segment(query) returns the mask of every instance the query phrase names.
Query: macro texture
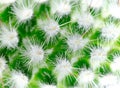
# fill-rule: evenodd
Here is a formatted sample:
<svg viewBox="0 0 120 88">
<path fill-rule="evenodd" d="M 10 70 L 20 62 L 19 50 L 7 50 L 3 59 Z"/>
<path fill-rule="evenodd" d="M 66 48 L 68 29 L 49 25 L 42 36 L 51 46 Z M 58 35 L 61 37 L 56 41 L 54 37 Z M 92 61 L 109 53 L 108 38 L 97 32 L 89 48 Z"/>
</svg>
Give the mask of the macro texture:
<svg viewBox="0 0 120 88">
<path fill-rule="evenodd" d="M 0 88 L 120 88 L 120 24 L 119 26 L 120 20 L 120 0 L 0 0 Z"/>
</svg>

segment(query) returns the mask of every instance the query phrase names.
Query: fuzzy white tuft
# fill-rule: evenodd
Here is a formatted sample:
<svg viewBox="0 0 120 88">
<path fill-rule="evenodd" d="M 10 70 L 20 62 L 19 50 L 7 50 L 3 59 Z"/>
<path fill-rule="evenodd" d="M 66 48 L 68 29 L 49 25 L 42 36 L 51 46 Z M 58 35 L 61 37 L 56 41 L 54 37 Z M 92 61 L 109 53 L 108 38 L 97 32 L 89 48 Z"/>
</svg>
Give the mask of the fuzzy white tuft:
<svg viewBox="0 0 120 88">
<path fill-rule="evenodd" d="M 67 43 L 70 49 L 74 51 L 80 50 L 81 49 L 87 44 L 88 40 L 89 39 L 83 39 L 82 36 L 81 36 L 77 34 L 70 36 L 67 38 Z"/>
<path fill-rule="evenodd" d="M 10 4 L 15 2 L 17 0 L 0 0 L 0 4 Z"/>
<path fill-rule="evenodd" d="M 19 40 L 17 31 L 13 28 L 8 28 L 5 26 L 4 25 L 1 29 L 0 38 L 1 45 L 2 47 L 13 48 L 17 47 Z"/>
<path fill-rule="evenodd" d="M 40 88 L 58 88 L 54 85 L 42 84 Z"/>
<path fill-rule="evenodd" d="M 64 60 L 60 59 L 57 63 L 55 68 L 54 71 L 57 75 L 58 77 L 57 76 L 58 80 L 61 80 L 66 76 L 72 73 L 72 66 L 70 62 L 66 59 L 62 59 Z"/>
<path fill-rule="evenodd" d="M 117 28 L 114 24 L 110 24 L 108 25 L 103 28 L 102 28 L 101 32 L 101 36 L 108 40 L 113 40 L 113 41 L 117 39 L 119 36 L 120 32 L 119 28 Z"/>
<path fill-rule="evenodd" d="M 18 20 L 19 24 L 21 22 L 25 22 L 31 19 L 33 15 L 34 11 L 33 10 L 35 5 L 32 1 L 31 3 L 31 0 L 17 0 L 16 3 L 13 4 L 13 8 L 12 9 L 15 15 Z"/>
<path fill-rule="evenodd" d="M 6 61 L 4 57 L 0 57 L 0 80 L 2 77 L 2 73 L 6 68 L 7 64 L 6 66 Z"/>
<path fill-rule="evenodd" d="M 54 20 L 53 19 L 49 19 L 47 20 L 43 20 L 45 21 L 39 20 L 38 19 L 38 24 L 40 28 L 44 31 L 45 31 L 46 34 L 48 39 L 53 37 L 57 35 L 60 30 L 59 24 Z"/>
<path fill-rule="evenodd" d="M 6 65 L 6 63 L 5 58 L 1 57 L 0 58 L 0 71 L 1 73 L 4 69 L 5 71 Z"/>
<path fill-rule="evenodd" d="M 78 78 L 79 87 L 80 85 L 82 87 L 83 85 L 83 88 L 89 88 L 88 85 L 91 85 L 93 87 L 95 85 L 93 85 L 95 77 L 95 74 L 90 70 L 84 70 L 80 72 Z"/>
<path fill-rule="evenodd" d="M 54 0 L 51 2 L 51 13 L 53 14 L 57 14 L 59 16 L 68 15 L 71 11 L 71 6 L 69 2 L 65 0 L 58 0 L 54 1 Z"/>
<path fill-rule="evenodd" d="M 82 26 L 83 27 L 86 29 L 87 29 L 93 25 L 94 21 L 94 19 L 91 14 L 87 13 L 86 13 L 79 15 L 78 21 L 77 21 L 80 27 Z"/>
<path fill-rule="evenodd" d="M 115 18 L 120 19 L 120 6 L 116 3 L 117 4 L 113 3 L 110 5 L 109 4 L 109 9 L 108 10 L 110 15 Z"/>
<path fill-rule="evenodd" d="M 87 30 L 88 29 L 94 25 L 92 24 L 96 23 L 94 22 L 95 20 L 91 14 L 85 11 L 80 11 L 77 9 L 75 9 L 75 12 L 74 10 L 71 16 L 71 20 L 74 22 L 77 22 L 80 28 L 81 27 L 82 27 Z"/>
<path fill-rule="evenodd" d="M 99 67 L 101 67 L 99 66 L 107 60 L 107 55 L 108 49 L 101 47 L 93 47 L 92 49 L 91 47 L 90 59 L 90 63 L 93 70 L 94 70 Z"/>
<path fill-rule="evenodd" d="M 113 62 L 111 62 L 110 67 L 113 72 L 120 72 L 120 62 L 119 64 L 120 60 L 120 55 L 116 55 L 114 56 L 113 57 Z"/>
<path fill-rule="evenodd" d="M 111 74 L 107 74 L 107 75 L 102 76 L 104 77 L 99 78 L 99 84 L 100 88 L 109 88 L 109 87 L 118 83 L 118 79 L 117 76 Z"/>
<path fill-rule="evenodd" d="M 103 5 L 104 4 L 104 0 L 82 0 L 82 4 L 89 7 L 89 6 L 96 9 L 100 9 Z M 98 4 L 98 2 L 99 2 L 99 3 Z"/>
<path fill-rule="evenodd" d="M 116 83 L 116 84 L 108 86 L 107 88 L 119 88 L 120 87 L 120 83 Z"/>
<path fill-rule="evenodd" d="M 22 52 L 23 56 L 28 58 L 29 59 L 28 64 L 30 65 L 33 64 L 31 65 L 36 65 L 42 62 L 43 61 L 45 52 L 44 51 L 42 47 L 43 46 L 35 45 L 37 44 L 33 44 L 28 40 L 27 39 L 25 40 L 24 41 L 25 50 Z"/>
<path fill-rule="evenodd" d="M 41 4 L 47 2 L 49 0 L 34 0 L 35 2 Z"/>
<path fill-rule="evenodd" d="M 13 72 L 11 76 L 10 81 L 11 84 L 9 85 L 11 85 L 10 88 L 27 88 L 28 84 L 28 80 L 27 75 L 26 77 L 23 73 L 19 72 L 15 72 L 17 71 Z"/>
</svg>

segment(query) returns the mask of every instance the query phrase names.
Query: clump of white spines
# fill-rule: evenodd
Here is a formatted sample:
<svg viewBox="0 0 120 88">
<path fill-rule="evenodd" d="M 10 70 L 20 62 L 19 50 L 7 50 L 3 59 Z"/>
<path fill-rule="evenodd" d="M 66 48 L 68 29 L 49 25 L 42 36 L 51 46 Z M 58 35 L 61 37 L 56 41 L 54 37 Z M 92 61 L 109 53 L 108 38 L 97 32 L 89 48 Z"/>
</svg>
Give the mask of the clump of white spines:
<svg viewBox="0 0 120 88">
<path fill-rule="evenodd" d="M 10 86 L 11 84 L 10 88 L 27 88 L 28 84 L 28 77 L 24 75 L 24 74 L 20 72 L 15 71 L 13 72 L 12 73 L 11 77 L 9 81 L 11 83 Z"/>
<path fill-rule="evenodd" d="M 104 77 L 99 78 L 99 84 L 100 88 L 107 87 L 105 88 L 109 88 L 114 85 L 114 86 L 117 85 L 117 84 L 119 81 L 117 77 L 117 76 L 111 74 L 107 74 L 107 75 L 102 76 Z"/>
<path fill-rule="evenodd" d="M 5 58 L 1 57 L 0 58 L 0 78 L 2 78 L 2 74 L 4 70 L 5 70 L 7 65 L 6 62 Z"/>
<path fill-rule="evenodd" d="M 93 47 L 92 49 L 91 47 L 90 59 L 90 63 L 93 70 L 94 70 L 99 67 L 101 66 L 101 64 L 105 62 L 106 60 L 107 62 L 107 55 L 108 49 L 106 49 L 102 47 Z"/>
<path fill-rule="evenodd" d="M 55 37 L 58 33 L 60 30 L 60 26 L 59 25 L 55 20 L 51 19 L 48 19 L 44 21 L 40 20 L 38 20 L 38 24 L 41 29 L 45 32 L 48 39 L 49 40 L 51 38 Z"/>
<path fill-rule="evenodd" d="M 57 63 L 55 68 L 54 71 L 57 75 L 58 80 L 61 80 L 66 76 L 72 73 L 72 64 L 66 59 L 62 59 L 64 60 L 60 59 Z"/>
<path fill-rule="evenodd" d="M 51 13 L 54 14 L 58 14 L 56 15 L 61 16 L 68 15 L 71 11 L 71 7 L 70 3 L 66 0 L 57 0 L 55 1 L 53 0 L 51 4 Z"/>
<path fill-rule="evenodd" d="M 93 71 L 89 70 L 84 70 L 80 72 L 78 78 L 78 82 L 79 86 L 83 86 L 83 88 L 89 88 L 90 86 L 94 87 L 95 85 L 94 81 L 95 77 L 95 73 L 94 75 Z"/>
<path fill-rule="evenodd" d="M 104 0 L 82 0 L 83 7 L 84 6 L 91 7 L 96 9 L 100 9 L 103 5 L 104 4 Z M 99 3 L 98 4 L 98 2 L 99 2 Z"/>
<path fill-rule="evenodd" d="M 77 21 L 80 27 L 84 27 L 86 30 L 90 28 L 90 26 L 91 28 L 94 22 L 94 19 L 91 14 L 87 13 L 81 13 L 83 14 L 79 15 L 78 21 Z"/>
<path fill-rule="evenodd" d="M 35 88 L 80 88 L 120 88 L 120 27 L 120 0 L 0 0 L 0 61 L 0 88 L 30 88 L 28 87 Z M 12 23 L 9 24 L 10 19 Z"/>
<path fill-rule="evenodd" d="M 35 2 L 41 4 L 47 2 L 49 0 L 34 0 Z"/>
<path fill-rule="evenodd" d="M 117 3 L 114 2 L 109 5 L 108 10 L 109 14 L 113 17 L 119 19 L 120 19 L 120 11 L 119 0 L 118 1 Z"/>
<path fill-rule="evenodd" d="M 10 4 L 15 2 L 17 0 L 0 0 L 0 4 Z"/>
<path fill-rule="evenodd" d="M 120 63 L 120 58 L 119 54 L 117 54 L 113 56 L 113 60 L 110 65 L 111 70 L 116 73 L 117 71 L 119 74 L 120 70 L 120 66 L 119 61 Z"/>
<path fill-rule="evenodd" d="M 35 10 L 33 10 L 35 6 L 34 2 L 33 2 L 30 0 L 17 0 L 13 5 L 12 11 L 13 9 L 13 15 L 14 13 L 18 21 L 19 22 L 25 22 L 31 19 L 33 15 L 34 11 Z"/>
<path fill-rule="evenodd" d="M 5 26 L 4 26 L 2 27 L 1 28 L 0 37 L 1 47 L 13 48 L 17 47 L 19 41 L 18 34 L 15 28 L 10 28 L 12 27 L 9 28 Z"/>
<path fill-rule="evenodd" d="M 55 85 L 43 84 L 42 84 L 40 88 L 57 88 Z"/>
<path fill-rule="evenodd" d="M 44 51 L 42 47 L 42 46 L 34 44 L 31 43 L 29 39 L 28 39 L 24 40 L 24 42 L 25 46 L 24 44 L 25 48 L 26 49 L 22 51 L 22 54 L 23 56 L 28 58 L 29 59 L 28 64 L 31 65 L 31 64 L 34 65 L 41 63 L 43 61 L 45 52 Z"/>
<path fill-rule="evenodd" d="M 70 49 L 74 51 L 80 50 L 81 49 L 87 44 L 88 40 L 89 39 L 83 39 L 81 35 L 75 34 L 76 35 L 72 35 L 67 38 L 67 43 Z"/>
<path fill-rule="evenodd" d="M 119 28 L 118 28 L 113 24 L 108 24 L 110 25 L 107 25 L 103 28 L 102 28 L 101 32 L 101 36 L 108 40 L 113 40 L 113 41 L 117 39 L 119 36 L 120 31 Z"/>
</svg>

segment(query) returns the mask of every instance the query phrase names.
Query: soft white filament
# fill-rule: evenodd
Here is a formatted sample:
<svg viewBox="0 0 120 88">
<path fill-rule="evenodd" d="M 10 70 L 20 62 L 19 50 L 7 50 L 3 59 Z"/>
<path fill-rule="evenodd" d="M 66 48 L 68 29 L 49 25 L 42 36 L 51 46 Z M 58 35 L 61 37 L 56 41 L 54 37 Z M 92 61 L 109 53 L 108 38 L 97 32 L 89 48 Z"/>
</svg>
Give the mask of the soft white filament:
<svg viewBox="0 0 120 88">
<path fill-rule="evenodd" d="M 118 28 L 113 24 L 108 24 L 110 25 L 107 25 L 103 28 L 102 28 L 101 32 L 101 36 L 107 39 L 108 40 L 116 40 L 119 36 L 120 32 L 119 28 Z"/>
<path fill-rule="evenodd" d="M 93 69 L 94 70 L 99 67 L 101 67 L 99 66 L 107 60 L 107 52 L 108 50 L 102 47 L 94 47 L 92 48 L 91 49 L 90 58 L 90 62 L 91 66 Z"/>
<path fill-rule="evenodd" d="M 10 4 L 15 2 L 17 0 L 0 0 L 0 4 Z"/>
<path fill-rule="evenodd" d="M 93 25 L 94 21 L 94 19 L 91 14 L 87 13 L 82 13 L 84 14 L 79 15 L 78 20 L 79 21 L 77 21 L 80 27 L 85 27 L 83 28 L 87 29 Z"/>
<path fill-rule="evenodd" d="M 57 63 L 55 68 L 54 71 L 56 74 L 57 72 L 58 80 L 61 80 L 66 76 L 72 73 L 72 66 L 70 62 L 68 60 L 64 59 L 62 60 L 61 58 Z"/>
<path fill-rule="evenodd" d="M 40 88 L 58 88 L 54 85 L 42 84 Z"/>
<path fill-rule="evenodd" d="M 116 3 L 117 4 L 113 3 L 109 5 L 109 9 L 108 10 L 111 16 L 115 18 L 120 19 L 120 6 Z"/>
<path fill-rule="evenodd" d="M 81 35 L 75 34 L 76 35 L 69 36 L 67 39 L 67 43 L 70 49 L 74 51 L 80 50 L 81 49 L 87 44 L 88 40 L 89 39 L 83 39 Z"/>
<path fill-rule="evenodd" d="M 18 2 L 17 0 L 15 4 L 13 4 L 13 8 L 12 9 L 14 13 L 15 14 L 17 19 L 18 19 L 18 22 L 25 22 L 31 19 L 33 15 L 34 11 L 33 12 L 34 6 L 35 4 L 32 2 L 28 0 L 29 1 L 24 0 L 26 1 L 22 0 L 18 0 Z M 27 2 L 28 2 L 28 3 L 27 4 Z"/>
<path fill-rule="evenodd" d="M 115 72 L 120 72 L 120 62 L 119 64 L 120 60 L 120 56 L 119 55 L 115 55 L 113 58 L 113 62 L 111 62 L 110 66 L 112 71 Z"/>
<path fill-rule="evenodd" d="M 78 82 L 81 87 L 84 86 L 84 88 L 90 88 L 87 86 L 90 84 L 92 86 L 94 82 L 95 76 L 95 74 L 90 70 L 84 70 L 80 72 L 78 78 Z M 85 87 L 85 86 L 86 86 L 87 87 Z"/>
<path fill-rule="evenodd" d="M 26 40 L 28 39 L 24 40 L 25 45 L 24 43 L 25 49 L 22 53 L 24 57 L 26 57 L 30 60 L 29 63 L 30 64 L 36 65 L 37 64 L 42 62 L 44 58 L 44 54 L 45 54 L 43 49 L 42 46 L 36 45 L 37 44 L 33 44 L 28 40 Z M 27 42 L 27 43 L 26 44 L 26 42 Z"/>
<path fill-rule="evenodd" d="M 6 68 L 6 61 L 4 57 L 0 57 L 0 80 L 2 77 L 3 72 Z"/>
<path fill-rule="evenodd" d="M 53 0 L 51 3 L 51 12 L 52 14 L 56 14 L 60 16 L 67 15 L 71 12 L 71 6 L 69 2 L 65 0 L 54 0 L 56 1 Z"/>
<path fill-rule="evenodd" d="M 43 20 L 38 20 L 38 24 L 40 28 L 44 31 L 45 31 L 46 35 L 47 35 L 48 39 L 57 35 L 60 30 L 59 24 L 54 20 L 53 19 L 49 19 L 47 20 L 41 21 Z"/>
<path fill-rule="evenodd" d="M 47 2 L 49 0 L 34 0 L 35 2 L 41 4 Z"/>
<path fill-rule="evenodd" d="M 96 9 L 100 9 L 103 5 L 104 4 L 104 0 L 82 0 L 82 4 L 86 6 L 89 6 Z"/>
<path fill-rule="evenodd" d="M 17 47 L 19 40 L 17 31 L 13 28 L 10 28 L 10 29 L 7 27 L 3 26 L 0 34 L 0 39 L 1 45 L 2 47 L 13 48 Z"/>
<path fill-rule="evenodd" d="M 107 74 L 107 75 L 102 76 L 104 77 L 99 78 L 99 84 L 100 88 L 105 88 L 103 87 L 108 88 L 109 88 L 109 87 L 118 83 L 118 79 L 117 76 L 111 74 Z"/>
<path fill-rule="evenodd" d="M 15 72 L 12 73 L 10 80 L 11 84 L 10 88 L 27 88 L 28 84 L 28 77 L 23 74 L 23 73 L 15 71 Z"/>
</svg>

